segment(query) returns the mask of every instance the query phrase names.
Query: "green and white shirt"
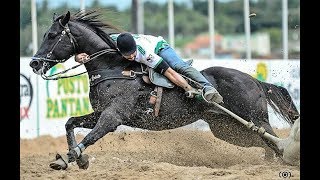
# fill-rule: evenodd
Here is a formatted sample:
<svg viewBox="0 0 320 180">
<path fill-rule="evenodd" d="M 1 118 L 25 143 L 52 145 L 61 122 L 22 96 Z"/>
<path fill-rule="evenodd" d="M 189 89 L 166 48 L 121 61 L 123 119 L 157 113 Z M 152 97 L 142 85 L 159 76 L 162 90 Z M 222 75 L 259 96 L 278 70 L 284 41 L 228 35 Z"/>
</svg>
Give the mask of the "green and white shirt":
<svg viewBox="0 0 320 180">
<path fill-rule="evenodd" d="M 137 54 L 135 60 L 136 61 L 140 63 L 142 63 L 152 68 L 156 68 L 163 60 L 158 54 L 161 49 L 169 45 L 161 36 L 156 36 L 140 34 L 132 34 L 136 42 L 137 48 Z M 111 37 L 115 42 L 119 34 L 112 34 Z"/>
</svg>

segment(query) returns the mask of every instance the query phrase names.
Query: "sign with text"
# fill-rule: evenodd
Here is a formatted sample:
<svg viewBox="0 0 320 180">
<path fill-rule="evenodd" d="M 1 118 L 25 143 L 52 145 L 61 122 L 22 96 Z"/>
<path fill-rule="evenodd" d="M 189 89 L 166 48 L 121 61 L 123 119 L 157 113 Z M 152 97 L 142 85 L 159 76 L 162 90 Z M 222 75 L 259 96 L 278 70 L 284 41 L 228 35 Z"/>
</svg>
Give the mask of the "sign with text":
<svg viewBox="0 0 320 180">
<path fill-rule="evenodd" d="M 81 116 L 92 112 L 92 108 L 88 96 L 90 91 L 88 77 L 86 73 L 76 76 L 55 80 L 45 80 L 33 73 L 29 65 L 31 57 L 20 57 L 20 138 L 33 138 L 39 135 L 51 135 L 55 137 L 65 135 L 65 123 L 71 117 Z M 300 110 L 300 60 L 252 60 L 248 61 L 242 60 L 218 60 L 202 59 L 200 60 L 194 60 L 193 67 L 199 70 L 214 66 L 220 66 L 238 69 L 260 80 L 285 87 L 289 92 L 298 109 Z M 71 67 L 77 64 L 72 57 L 63 64 L 58 64 L 47 72 L 47 75 L 55 74 Z M 269 112 L 270 122 L 273 127 L 282 128 L 289 127 L 271 111 Z M 62 74 L 62 76 L 73 75 L 87 71 L 83 66 L 79 66 L 66 74 Z"/>
</svg>

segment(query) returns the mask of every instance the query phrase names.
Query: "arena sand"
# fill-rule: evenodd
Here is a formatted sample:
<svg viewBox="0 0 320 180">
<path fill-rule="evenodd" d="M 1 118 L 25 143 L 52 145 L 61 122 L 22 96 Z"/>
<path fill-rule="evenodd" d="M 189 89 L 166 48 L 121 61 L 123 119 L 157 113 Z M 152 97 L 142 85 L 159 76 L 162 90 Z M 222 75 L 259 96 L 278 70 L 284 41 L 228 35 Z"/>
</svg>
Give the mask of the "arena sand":
<svg viewBox="0 0 320 180">
<path fill-rule="evenodd" d="M 70 180 L 99 180 L 104 179 L 108 180 L 133 179 L 139 180 L 162 179 L 192 180 L 213 179 L 250 179 L 254 180 L 277 179 L 285 179 L 280 176 L 289 174 L 291 179 L 300 179 L 300 168 L 295 166 L 290 166 L 283 163 L 277 158 L 270 162 L 264 160 L 264 149 L 257 147 L 253 147 L 247 148 L 233 145 L 214 137 L 212 132 L 175 129 L 156 132 L 157 131 L 118 132 L 110 133 L 86 149 L 85 153 L 89 155 L 90 164 L 87 170 L 79 169 L 75 163 L 69 164 L 68 170 L 53 170 L 48 166 L 54 159 L 56 153 L 67 154 L 67 144 L 65 136 L 54 138 L 50 136 L 43 136 L 31 140 L 23 139 L 20 140 L 20 179 L 25 180 L 55 180 L 59 179 Z M 288 137 L 289 129 L 275 129 L 275 132 L 281 137 Z M 77 141 L 81 140 L 83 136 L 77 135 Z"/>
</svg>

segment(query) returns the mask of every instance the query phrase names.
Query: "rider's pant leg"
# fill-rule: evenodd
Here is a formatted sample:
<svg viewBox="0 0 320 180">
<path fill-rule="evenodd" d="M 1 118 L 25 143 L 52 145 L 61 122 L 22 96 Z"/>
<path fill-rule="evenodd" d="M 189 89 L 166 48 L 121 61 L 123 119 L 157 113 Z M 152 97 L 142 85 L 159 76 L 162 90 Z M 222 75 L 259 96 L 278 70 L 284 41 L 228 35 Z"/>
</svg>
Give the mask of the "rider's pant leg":
<svg viewBox="0 0 320 180">
<path fill-rule="evenodd" d="M 159 52 L 159 56 L 161 56 L 170 66 L 173 69 L 179 73 L 191 78 L 192 79 L 198 82 L 203 86 L 213 86 L 198 70 L 191 66 L 180 58 L 178 54 L 174 51 L 174 49 L 169 46 L 167 46 Z"/>
</svg>

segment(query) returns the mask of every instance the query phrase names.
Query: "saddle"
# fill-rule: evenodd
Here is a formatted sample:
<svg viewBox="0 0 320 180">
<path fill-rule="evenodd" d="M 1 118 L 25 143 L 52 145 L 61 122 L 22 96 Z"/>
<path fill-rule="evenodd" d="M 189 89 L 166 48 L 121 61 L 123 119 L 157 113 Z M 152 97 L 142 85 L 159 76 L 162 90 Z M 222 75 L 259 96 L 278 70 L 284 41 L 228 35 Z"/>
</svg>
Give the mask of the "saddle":
<svg viewBox="0 0 320 180">
<path fill-rule="evenodd" d="M 99 69 L 92 71 L 88 72 L 89 80 L 90 87 L 96 86 L 98 84 L 106 80 L 115 79 L 125 79 L 132 80 L 136 79 L 137 75 L 142 75 L 142 78 L 145 83 L 149 84 L 153 84 L 156 86 L 154 90 L 150 93 L 150 97 L 149 104 L 155 107 L 153 108 L 155 109 L 149 108 L 147 108 L 146 113 L 148 114 L 153 113 L 156 117 L 158 116 L 160 107 L 163 89 L 164 88 L 172 88 L 176 86 L 167 78 L 163 75 L 156 72 L 155 72 L 153 68 L 149 68 L 145 65 L 141 63 L 141 72 L 136 72 L 132 70 L 127 69 L 123 70 L 117 69 Z M 189 60 L 185 61 L 186 62 L 191 66 L 193 62 L 193 58 Z M 182 75 L 188 81 L 192 83 L 193 80 L 189 78 Z"/>
</svg>

